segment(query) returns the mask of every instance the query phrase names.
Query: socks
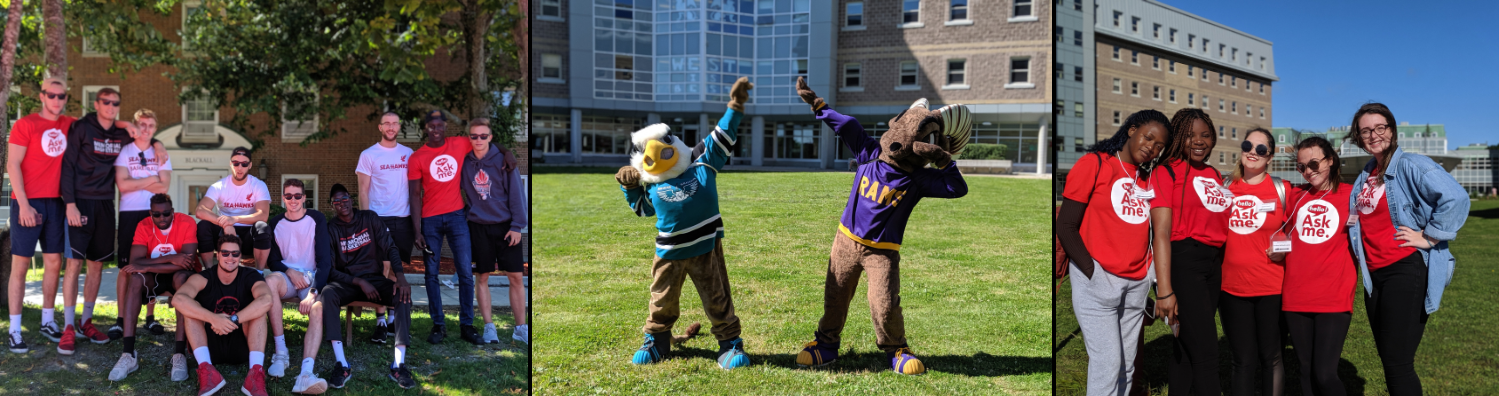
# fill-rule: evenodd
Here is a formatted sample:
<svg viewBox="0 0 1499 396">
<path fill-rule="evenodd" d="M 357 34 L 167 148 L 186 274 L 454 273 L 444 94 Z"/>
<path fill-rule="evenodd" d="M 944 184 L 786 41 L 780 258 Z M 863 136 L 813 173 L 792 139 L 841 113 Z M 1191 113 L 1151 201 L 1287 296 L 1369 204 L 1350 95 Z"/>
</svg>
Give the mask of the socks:
<svg viewBox="0 0 1499 396">
<path fill-rule="evenodd" d="M 314 367 L 314 358 L 305 358 L 302 360 L 301 371 L 301 375 L 312 375 Z"/>
<path fill-rule="evenodd" d="M 95 303 L 90 302 L 86 302 L 83 308 L 82 321 L 77 323 L 85 322 L 92 318 Z M 69 312 L 71 313 L 72 310 L 70 306 Z M 72 323 L 70 317 L 70 324 Z"/>
<path fill-rule="evenodd" d="M 376 320 L 378 326 L 386 326 L 387 324 L 385 317 L 385 314 L 376 313 L 378 314 L 374 315 L 376 316 L 377 322 Z"/>
<path fill-rule="evenodd" d="M 9 329 L 11 333 L 17 333 L 21 332 L 21 315 L 13 314 L 9 316 Z"/>
<path fill-rule="evenodd" d="M 56 311 L 52 308 L 42 308 L 42 324 L 55 323 L 54 312 Z M 71 324 L 72 314 L 72 309 L 66 309 L 65 314 L 67 319 Z"/>
<path fill-rule="evenodd" d="M 344 367 L 350 367 L 346 360 L 343 348 L 343 341 L 334 340 L 330 341 L 337 361 L 340 364 Z"/>
<path fill-rule="evenodd" d="M 124 344 L 123 352 L 135 356 L 135 346 L 136 336 L 127 336 L 123 338 L 123 346 Z"/>
<path fill-rule="evenodd" d="M 188 345 L 187 341 L 175 341 L 175 349 L 174 354 L 186 354 L 186 350 Z"/>
<path fill-rule="evenodd" d="M 404 364 L 404 360 L 406 352 L 406 345 L 397 345 L 395 348 L 394 357 L 394 361 L 391 367 L 393 369 L 397 368 L 399 365 Z"/>
<path fill-rule="evenodd" d="M 212 365 L 212 364 L 208 348 L 205 346 L 201 347 L 197 347 L 193 349 L 193 354 L 195 358 L 200 364 L 205 363 Z"/>
<path fill-rule="evenodd" d="M 256 351 L 249 351 L 249 367 L 253 370 L 257 366 L 263 366 L 265 356 L 264 352 Z"/>
<path fill-rule="evenodd" d="M 274 336 L 275 348 L 276 354 L 281 355 L 288 355 L 288 350 L 285 343 L 285 337 L 284 335 Z"/>
</svg>

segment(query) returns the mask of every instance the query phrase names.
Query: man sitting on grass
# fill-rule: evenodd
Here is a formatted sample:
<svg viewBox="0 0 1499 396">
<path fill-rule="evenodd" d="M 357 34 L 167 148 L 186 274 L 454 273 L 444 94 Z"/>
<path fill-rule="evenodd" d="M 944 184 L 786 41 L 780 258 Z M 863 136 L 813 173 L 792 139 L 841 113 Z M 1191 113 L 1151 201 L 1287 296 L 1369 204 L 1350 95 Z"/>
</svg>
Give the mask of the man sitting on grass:
<svg viewBox="0 0 1499 396">
<path fill-rule="evenodd" d="M 174 212 L 170 195 L 158 193 L 150 197 L 149 215 L 136 226 L 129 255 L 129 264 L 120 269 L 125 275 L 123 310 L 119 316 L 123 321 L 123 354 L 108 376 L 111 381 L 119 381 L 138 369 L 138 357 L 135 350 L 135 332 L 142 299 L 174 292 L 183 286 L 191 276 L 202 270 L 202 264 L 196 260 L 196 224 L 189 215 Z M 176 381 L 187 380 L 185 326 L 177 325 L 175 353 L 172 357 L 171 380 Z M 184 323 L 182 312 L 178 310 L 177 323 Z"/>
<path fill-rule="evenodd" d="M 218 238 L 218 262 L 216 268 L 192 275 L 173 298 L 173 305 L 186 320 L 183 324 L 194 355 L 198 362 L 199 396 L 212 395 L 227 383 L 213 365 L 215 359 L 222 363 L 242 363 L 248 361 L 250 365 L 242 390 L 247 395 L 266 395 L 265 386 L 264 352 L 267 336 L 266 316 L 269 309 L 280 309 L 279 302 L 266 285 L 263 276 L 253 269 L 241 270 L 240 259 L 243 254 L 239 237 L 233 235 L 224 235 Z"/>
</svg>

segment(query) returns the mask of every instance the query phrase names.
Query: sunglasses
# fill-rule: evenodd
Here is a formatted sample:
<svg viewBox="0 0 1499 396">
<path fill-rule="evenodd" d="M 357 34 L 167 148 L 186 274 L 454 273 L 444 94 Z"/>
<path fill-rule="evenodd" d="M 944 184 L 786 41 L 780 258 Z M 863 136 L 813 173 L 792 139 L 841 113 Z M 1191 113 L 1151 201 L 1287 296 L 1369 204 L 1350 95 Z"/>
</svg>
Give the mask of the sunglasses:
<svg viewBox="0 0 1499 396">
<path fill-rule="evenodd" d="M 145 157 L 143 152 L 139 152 L 138 155 L 139 165 L 143 167 L 149 166 L 148 165 L 147 160 Z"/>
<path fill-rule="evenodd" d="M 283 197 L 286 200 L 300 200 L 304 199 L 305 195 L 302 193 L 297 193 L 293 194 L 284 194 Z"/>
<path fill-rule="evenodd" d="M 1326 158 L 1317 158 L 1309 161 L 1305 164 L 1297 162 L 1296 167 L 1297 172 L 1305 172 L 1308 168 L 1313 172 L 1320 172 L 1320 163 Z"/>
<path fill-rule="evenodd" d="M 487 140 L 491 138 L 493 136 L 490 134 L 471 134 L 469 136 L 471 140 Z"/>
<path fill-rule="evenodd" d="M 174 212 L 173 210 L 168 210 L 163 212 L 151 211 L 149 213 L 150 216 L 154 218 L 162 218 L 169 217 L 173 216 Z"/>
<path fill-rule="evenodd" d="M 1243 141 L 1241 144 L 1241 148 L 1242 152 L 1248 153 L 1252 152 L 1259 156 L 1265 156 L 1269 154 L 1270 150 L 1268 146 L 1261 144 L 1256 145 L 1248 141 Z"/>
<path fill-rule="evenodd" d="M 228 258 L 239 258 L 241 255 L 241 251 L 235 250 L 222 250 L 218 253 L 223 257 Z"/>
<path fill-rule="evenodd" d="M 69 94 L 65 92 L 64 93 L 56 94 L 49 92 L 43 91 L 43 95 L 49 99 L 54 100 L 60 99 L 65 100 L 69 97 Z"/>
<path fill-rule="evenodd" d="M 120 105 L 121 101 L 117 100 L 113 101 L 101 99 L 97 100 L 101 105 L 105 106 L 116 107 Z"/>
<path fill-rule="evenodd" d="M 231 161 L 232 165 L 236 167 L 240 167 L 247 168 L 251 166 L 251 162 L 245 161 L 246 162 L 235 161 Z"/>
<path fill-rule="evenodd" d="M 345 204 L 351 202 L 351 198 L 333 198 L 335 199 L 331 199 L 331 202 L 335 204 Z"/>
</svg>

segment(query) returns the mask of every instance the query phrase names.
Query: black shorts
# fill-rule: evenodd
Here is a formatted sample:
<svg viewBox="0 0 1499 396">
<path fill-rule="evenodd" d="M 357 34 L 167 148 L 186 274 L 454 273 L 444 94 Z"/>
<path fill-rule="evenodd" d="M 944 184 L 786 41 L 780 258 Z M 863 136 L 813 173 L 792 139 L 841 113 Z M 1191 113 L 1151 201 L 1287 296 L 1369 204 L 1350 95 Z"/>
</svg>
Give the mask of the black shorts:
<svg viewBox="0 0 1499 396">
<path fill-rule="evenodd" d="M 148 209 L 143 211 L 123 211 L 119 212 L 118 231 L 116 234 L 116 247 L 117 267 L 123 267 L 129 265 L 129 259 L 133 243 L 134 236 L 141 221 L 150 218 Z"/>
<path fill-rule="evenodd" d="M 242 242 L 240 248 L 245 255 L 253 254 L 252 250 L 269 250 L 272 242 L 268 233 L 269 227 L 266 222 L 257 222 L 252 225 L 234 225 L 235 233 Z M 224 234 L 223 228 L 212 222 L 200 220 L 197 225 L 198 254 L 217 252 L 219 237 Z"/>
<path fill-rule="evenodd" d="M 112 259 L 115 255 L 116 214 L 112 200 L 99 200 L 77 199 L 74 204 L 82 217 L 86 218 L 86 222 L 80 227 L 69 226 L 67 236 L 69 248 L 68 258 L 81 259 L 100 262 Z"/>
<path fill-rule="evenodd" d="M 151 273 L 127 274 L 139 281 L 144 278 L 143 286 L 142 301 L 146 301 L 153 297 L 169 293 L 176 293 L 176 288 L 173 280 L 175 273 Z M 192 273 L 184 270 L 178 272 L 185 272 Z"/>
<path fill-rule="evenodd" d="M 219 335 L 213 331 L 212 326 L 205 322 L 204 329 L 206 336 L 206 345 L 209 350 L 211 360 L 216 365 L 248 363 L 249 358 L 249 344 L 242 328 L 225 335 Z"/>
<path fill-rule="evenodd" d="M 514 246 L 510 246 L 509 242 L 505 240 L 505 236 L 510 230 L 511 223 L 493 224 L 480 224 L 469 221 L 468 226 L 471 239 L 471 247 L 475 263 L 473 273 L 493 273 L 497 271 L 510 272 L 523 272 L 522 245 L 518 243 Z"/>
</svg>

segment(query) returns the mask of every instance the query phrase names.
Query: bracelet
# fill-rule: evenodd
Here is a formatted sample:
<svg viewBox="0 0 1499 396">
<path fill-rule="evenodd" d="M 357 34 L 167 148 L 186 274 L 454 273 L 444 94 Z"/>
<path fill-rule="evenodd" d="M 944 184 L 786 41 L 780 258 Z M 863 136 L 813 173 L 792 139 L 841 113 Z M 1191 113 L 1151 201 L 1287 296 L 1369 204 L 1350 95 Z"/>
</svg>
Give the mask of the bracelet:
<svg viewBox="0 0 1499 396">
<path fill-rule="evenodd" d="M 1159 296 L 1155 299 L 1157 300 L 1160 300 L 1174 296 L 1174 290 L 1173 293 L 1168 294 L 1165 296 Z"/>
</svg>

